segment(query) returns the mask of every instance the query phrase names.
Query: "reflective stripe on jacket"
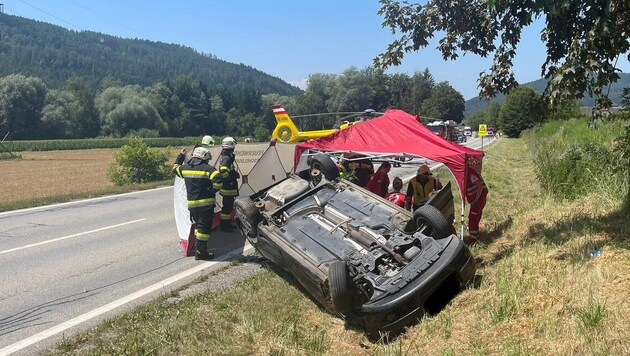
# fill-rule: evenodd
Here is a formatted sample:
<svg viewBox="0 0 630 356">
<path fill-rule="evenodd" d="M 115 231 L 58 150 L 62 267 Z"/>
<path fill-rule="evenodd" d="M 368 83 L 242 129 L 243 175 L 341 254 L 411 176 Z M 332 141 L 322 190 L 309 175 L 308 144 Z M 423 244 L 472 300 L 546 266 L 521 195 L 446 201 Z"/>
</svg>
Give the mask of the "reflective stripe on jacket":
<svg viewBox="0 0 630 356">
<path fill-rule="evenodd" d="M 222 187 L 222 183 L 221 176 L 218 170 L 207 163 L 197 158 L 190 159 L 189 163 L 181 164 L 184 160 L 184 155 L 179 154 L 173 167 L 174 174 L 185 180 L 186 190 L 189 209 L 201 208 L 211 206 L 216 203 L 215 195 Z"/>
<path fill-rule="evenodd" d="M 238 196 L 238 181 L 239 175 L 234 166 L 235 156 L 232 150 L 226 150 L 222 150 L 219 160 L 220 170 L 223 185 L 219 193 L 223 196 Z"/>
</svg>

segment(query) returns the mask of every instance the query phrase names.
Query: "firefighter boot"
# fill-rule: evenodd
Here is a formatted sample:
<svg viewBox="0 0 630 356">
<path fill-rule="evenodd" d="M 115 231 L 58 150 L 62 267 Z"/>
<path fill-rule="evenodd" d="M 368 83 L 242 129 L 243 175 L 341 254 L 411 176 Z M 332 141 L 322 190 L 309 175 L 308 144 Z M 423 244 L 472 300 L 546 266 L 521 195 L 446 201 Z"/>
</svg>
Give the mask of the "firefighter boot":
<svg viewBox="0 0 630 356">
<path fill-rule="evenodd" d="M 209 252 L 207 247 L 208 243 L 209 242 L 205 241 L 197 240 L 195 246 L 195 260 L 210 260 L 214 257 L 213 253 Z"/>
<path fill-rule="evenodd" d="M 234 229 L 233 228 L 230 220 L 221 220 L 220 227 L 221 231 L 228 232 L 233 232 Z"/>
</svg>

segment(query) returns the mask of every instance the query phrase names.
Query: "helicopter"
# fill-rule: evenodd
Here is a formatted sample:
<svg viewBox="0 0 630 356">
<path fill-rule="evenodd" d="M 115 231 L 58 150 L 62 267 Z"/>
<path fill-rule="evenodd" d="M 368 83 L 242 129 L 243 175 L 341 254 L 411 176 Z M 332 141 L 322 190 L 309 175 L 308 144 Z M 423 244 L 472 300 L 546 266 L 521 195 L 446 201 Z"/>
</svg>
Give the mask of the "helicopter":
<svg viewBox="0 0 630 356">
<path fill-rule="evenodd" d="M 368 109 L 362 112 L 342 113 L 335 113 L 347 115 L 339 120 L 343 122 L 338 128 L 318 130 L 308 131 L 300 131 L 282 105 L 274 105 L 272 108 L 277 124 L 272 134 L 273 138 L 282 143 L 299 142 L 315 139 L 327 136 L 373 118 L 383 115 L 383 114 L 372 109 Z M 332 113 L 319 114 L 296 116 L 298 117 L 329 115 Z"/>
</svg>

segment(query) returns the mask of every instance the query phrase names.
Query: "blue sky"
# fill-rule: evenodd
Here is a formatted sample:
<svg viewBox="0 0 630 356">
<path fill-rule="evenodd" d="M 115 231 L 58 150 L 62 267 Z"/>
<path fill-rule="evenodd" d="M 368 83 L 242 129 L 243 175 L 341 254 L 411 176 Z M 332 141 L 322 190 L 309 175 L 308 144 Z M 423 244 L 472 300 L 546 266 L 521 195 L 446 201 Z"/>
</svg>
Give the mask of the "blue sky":
<svg viewBox="0 0 630 356">
<path fill-rule="evenodd" d="M 377 0 L 276 0 L 272 1 L 220 0 L 21 0 L 0 0 L 4 5 L 4 13 L 56 24 L 75 31 L 88 30 L 126 38 L 137 38 L 189 46 L 201 52 L 211 53 L 226 61 L 245 64 L 289 82 L 296 83 L 315 73 L 340 74 L 351 66 L 363 68 L 372 64 L 373 58 L 384 51 L 393 38 L 388 29 L 382 27 L 383 18 L 376 14 L 380 7 Z M 437 82 L 447 81 L 468 100 L 478 94 L 477 81 L 479 73 L 490 67 L 490 60 L 467 55 L 455 61 L 444 61 L 435 46 L 437 41 L 416 54 L 407 54 L 401 66 L 389 69 L 387 73 L 405 73 L 409 75 L 428 67 Z M 522 83 L 540 79 L 540 69 L 545 57 L 545 49 L 540 40 L 541 20 L 525 32 L 514 63 L 517 80 Z M 630 72 L 630 63 L 620 60 L 619 67 L 625 72 Z"/>
</svg>

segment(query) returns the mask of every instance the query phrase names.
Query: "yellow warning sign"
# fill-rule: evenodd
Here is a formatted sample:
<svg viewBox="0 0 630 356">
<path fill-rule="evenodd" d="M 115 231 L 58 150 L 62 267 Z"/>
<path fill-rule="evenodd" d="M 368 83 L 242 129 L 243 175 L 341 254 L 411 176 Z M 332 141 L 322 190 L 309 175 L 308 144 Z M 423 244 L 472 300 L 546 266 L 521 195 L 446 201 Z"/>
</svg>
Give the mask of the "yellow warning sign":
<svg viewBox="0 0 630 356">
<path fill-rule="evenodd" d="M 487 125 L 485 124 L 480 124 L 479 127 L 478 131 L 478 135 L 479 137 L 483 137 L 487 136 Z"/>
</svg>

